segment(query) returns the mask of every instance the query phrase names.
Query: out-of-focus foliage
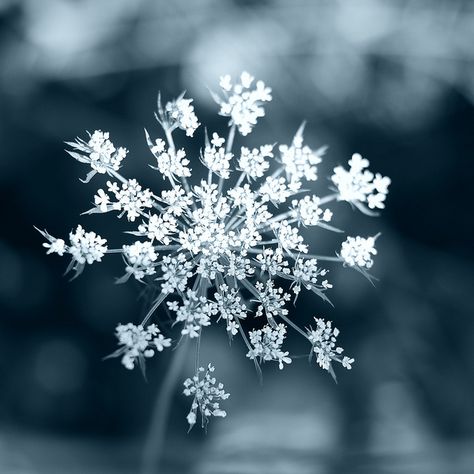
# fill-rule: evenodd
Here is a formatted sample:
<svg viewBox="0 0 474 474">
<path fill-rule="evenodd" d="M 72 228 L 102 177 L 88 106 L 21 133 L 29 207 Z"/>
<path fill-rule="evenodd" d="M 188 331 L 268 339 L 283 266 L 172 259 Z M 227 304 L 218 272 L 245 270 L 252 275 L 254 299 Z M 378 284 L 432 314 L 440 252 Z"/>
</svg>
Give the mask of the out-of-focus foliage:
<svg viewBox="0 0 474 474">
<path fill-rule="evenodd" d="M 367 120 L 404 128 L 413 128 L 435 117 L 443 99 L 446 88 L 454 88 L 470 101 L 474 100 L 473 50 L 470 46 L 474 38 L 474 5 L 466 0 L 419 1 L 409 0 L 400 2 L 361 0 L 357 2 L 316 0 L 247 2 L 212 0 L 193 2 L 186 0 L 166 1 L 144 0 L 67 1 L 61 0 L 8 0 L 2 7 L 5 16 L 13 20 L 3 33 L 2 80 L 12 93 L 22 94 L 25 90 L 45 80 L 80 79 L 174 65 L 184 66 L 185 85 L 202 99 L 209 100 L 201 91 L 200 81 L 209 84 L 225 70 L 235 74 L 246 68 L 270 82 L 276 90 L 286 91 L 297 82 L 300 96 L 307 106 L 317 107 L 321 113 L 349 112 Z"/>
</svg>

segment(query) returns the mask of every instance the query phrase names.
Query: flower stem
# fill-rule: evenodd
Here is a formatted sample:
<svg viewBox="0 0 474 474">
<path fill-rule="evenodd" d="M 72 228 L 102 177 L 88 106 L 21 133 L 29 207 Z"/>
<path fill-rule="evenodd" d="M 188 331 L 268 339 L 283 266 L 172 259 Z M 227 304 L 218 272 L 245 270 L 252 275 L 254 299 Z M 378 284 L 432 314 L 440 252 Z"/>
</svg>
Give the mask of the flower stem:
<svg viewBox="0 0 474 474">
<path fill-rule="evenodd" d="M 157 474 L 159 466 L 164 448 L 166 429 L 174 391 L 175 391 L 186 357 L 188 347 L 187 342 L 187 338 L 184 338 L 181 345 L 179 345 L 173 353 L 173 357 L 159 390 L 153 410 L 151 421 L 144 447 L 141 474 Z"/>
</svg>

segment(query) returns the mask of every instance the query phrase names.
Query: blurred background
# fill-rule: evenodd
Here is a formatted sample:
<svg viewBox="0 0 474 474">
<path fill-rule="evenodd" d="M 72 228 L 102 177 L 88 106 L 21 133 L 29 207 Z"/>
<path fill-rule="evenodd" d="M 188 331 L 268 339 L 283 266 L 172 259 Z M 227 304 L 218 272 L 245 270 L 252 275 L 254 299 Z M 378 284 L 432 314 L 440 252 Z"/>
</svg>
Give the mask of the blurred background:
<svg viewBox="0 0 474 474">
<path fill-rule="evenodd" d="M 113 142 L 131 150 L 122 172 L 159 192 L 163 183 L 147 166 L 152 161 L 142 133 L 145 126 L 157 137 L 159 128 L 153 117 L 158 89 L 167 100 L 185 90 L 194 98 L 198 117 L 209 129 L 226 132 L 226 120 L 219 117 L 206 87 L 216 90 L 219 75 L 247 70 L 273 88 L 273 100 L 247 144 L 288 143 L 303 119 L 307 119 L 306 140 L 312 147 L 330 146 L 313 191 L 325 194 L 329 172 L 358 151 L 371 161 L 371 169 L 393 178 L 386 210 L 376 220 L 351 211 L 349 206 L 335 205 L 335 224 L 351 234 L 372 235 L 381 230 L 374 273 L 379 279 L 375 289 L 356 272 L 331 267 L 333 308 L 313 296 L 305 295 L 291 315 L 304 327 L 315 314 L 333 320 L 341 331 L 340 342 L 357 361 L 352 372 L 338 371 L 339 384 L 302 357 L 282 372 L 268 364 L 261 387 L 240 341 L 229 347 L 223 325 L 206 332 L 202 360 L 216 361 L 216 370 L 231 395 L 227 420 L 213 420 L 206 436 L 197 429 L 186 435 L 188 401 L 177 391 L 173 404 L 164 462 L 165 472 L 207 474 L 369 474 L 394 473 L 461 474 L 474 472 L 474 301 L 472 184 L 474 180 L 474 3 L 468 0 L 425 1 L 249 0 L 0 0 L 0 192 L 2 207 L 0 250 L 0 473 L 135 473 L 155 398 L 169 360 L 170 352 L 148 363 L 148 382 L 138 372 L 126 372 L 117 360 L 101 360 L 115 349 L 114 328 L 118 322 L 139 321 L 146 307 L 136 284 L 113 285 L 114 278 L 122 274 L 122 261 L 112 258 L 89 268 L 73 283 L 62 276 L 67 261 L 45 255 L 41 237 L 32 227 L 46 228 L 55 236 L 64 236 L 79 223 L 104 235 L 117 248 L 128 225 L 109 216 L 79 216 L 89 207 L 101 178 L 83 186 L 86 169 L 66 155 L 63 142 L 99 128 L 110 132 Z M 307 235 L 315 248 L 336 249 L 340 237 L 320 230 Z M 306 352 L 297 336 L 287 342 L 295 355 Z M 201 142 L 185 141 L 189 155 L 197 156 Z"/>
</svg>

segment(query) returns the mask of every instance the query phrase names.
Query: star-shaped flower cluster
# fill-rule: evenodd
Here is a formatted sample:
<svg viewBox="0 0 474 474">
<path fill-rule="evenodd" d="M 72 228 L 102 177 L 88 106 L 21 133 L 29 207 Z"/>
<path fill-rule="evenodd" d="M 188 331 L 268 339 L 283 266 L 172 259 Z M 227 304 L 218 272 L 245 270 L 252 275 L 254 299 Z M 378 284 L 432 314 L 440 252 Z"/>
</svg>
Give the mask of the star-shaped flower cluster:
<svg viewBox="0 0 474 474">
<path fill-rule="evenodd" d="M 244 72 L 235 84 L 228 75 L 220 79 L 221 93 L 213 95 L 220 107 L 219 114 L 229 118 L 229 132 L 226 137 L 203 130 L 200 153 L 193 157 L 175 142 L 179 129 L 197 140 L 199 123 L 191 99 L 185 99 L 184 94 L 162 106 L 159 97 L 156 118 L 163 131 L 161 138 L 146 132 L 146 140 L 152 156 L 152 167 L 163 179 L 159 181 L 161 189 L 152 191 L 141 186 L 137 180 L 124 177 L 119 170 L 126 150 L 112 144 L 107 133 L 96 131 L 86 140 L 78 139 L 70 144 L 73 158 L 91 167 L 86 182 L 99 173 L 110 177 L 95 194 L 93 208 L 85 212 L 102 214 L 115 211 L 129 222 L 128 238 L 120 248 L 110 249 L 103 238 L 79 226 L 70 236 L 70 245 L 44 231 L 46 252 L 71 256 L 70 271 L 79 276 L 86 265 L 101 260 L 105 254 L 121 254 L 125 265 L 124 273 L 116 282 L 123 283 L 132 278 L 149 287 L 156 296 L 147 315 L 140 324 L 119 325 L 116 330 L 120 348 L 112 355 L 121 356 L 123 365 L 129 370 L 172 344 L 190 340 L 199 345 L 209 326 L 222 323 L 229 338 L 240 337 L 258 371 L 262 362 L 276 361 L 280 369 L 291 362 L 290 352 L 283 347 L 289 328 L 303 337 L 319 366 L 334 375 L 332 364 L 336 362 L 349 369 L 354 359 L 339 356 L 343 350 L 334 344 L 338 333 L 329 323 L 317 318 L 317 329 L 301 329 L 303 325 L 289 314 L 290 300 L 306 290 L 329 302 L 327 292 L 333 287 L 325 263 L 331 262 L 354 268 L 370 278 L 367 271 L 373 264 L 376 237 L 348 237 L 333 255 L 315 255 L 304 238 L 309 232 L 333 232 L 336 240 L 340 230 L 333 226 L 335 206 L 340 201 L 348 201 L 366 213 L 373 208 L 383 208 L 390 180 L 367 170 L 368 161 L 355 153 L 349 161 L 350 171 L 337 166 L 332 177 L 333 189 L 314 194 L 320 164 L 326 148 L 313 149 L 304 141 L 302 125 L 287 145 L 264 144 L 250 148 L 244 144 L 234 147 L 235 140 L 250 133 L 265 113 L 263 104 L 271 100 L 270 89 Z M 225 416 L 218 403 L 228 396 L 211 375 L 214 369 L 210 364 L 207 369 L 200 368 L 185 384 L 185 394 L 195 397 L 187 421 L 193 427 L 199 410 L 205 425 L 210 416 Z M 156 324 L 148 324 L 151 317 L 158 317 L 160 307 L 164 307 L 172 322 L 169 337 L 163 337 Z M 208 177 L 192 182 L 193 168 L 200 160 Z"/>
<path fill-rule="evenodd" d="M 197 370 L 195 375 L 191 378 L 186 379 L 184 383 L 184 395 L 193 397 L 190 411 L 187 416 L 187 420 L 189 424 L 189 430 L 193 427 L 197 420 L 197 412 L 199 411 L 201 415 L 201 427 L 206 429 L 210 416 L 226 418 L 227 413 L 220 408 L 220 401 L 228 399 L 230 395 L 224 391 L 224 387 L 222 383 L 218 383 L 215 377 L 212 375 L 215 370 L 214 366 L 208 363 L 207 370 L 200 366 Z"/>
</svg>

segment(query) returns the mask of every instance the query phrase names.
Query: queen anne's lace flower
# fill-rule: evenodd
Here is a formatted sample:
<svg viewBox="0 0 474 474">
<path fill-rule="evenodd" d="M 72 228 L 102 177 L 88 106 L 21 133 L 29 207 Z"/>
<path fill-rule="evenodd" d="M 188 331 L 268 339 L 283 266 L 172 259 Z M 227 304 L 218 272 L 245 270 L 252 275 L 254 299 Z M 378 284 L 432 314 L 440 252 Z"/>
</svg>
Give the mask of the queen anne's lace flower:
<svg viewBox="0 0 474 474">
<path fill-rule="evenodd" d="M 138 241 L 131 245 L 124 245 L 123 250 L 124 256 L 127 262 L 126 271 L 126 277 L 133 275 L 136 279 L 141 281 L 146 275 L 153 275 L 155 272 L 155 262 L 158 257 L 151 242 L 147 241 L 143 242 Z"/>
<path fill-rule="evenodd" d="M 233 84 L 229 75 L 221 77 L 220 85 L 225 98 L 222 99 L 215 95 L 216 100 L 220 106 L 219 115 L 231 117 L 231 123 L 236 125 L 240 133 L 245 136 L 249 134 L 257 123 L 257 119 L 264 116 L 265 112 L 262 103 L 271 101 L 271 89 L 265 86 L 264 81 L 257 81 L 254 88 L 251 87 L 255 79 L 249 73 L 243 72 L 240 77 L 240 82 Z"/>
<path fill-rule="evenodd" d="M 126 157 L 128 150 L 120 146 L 117 150 L 109 138 L 109 133 L 96 130 L 90 137 L 89 141 L 87 142 L 79 138 L 74 142 L 68 142 L 69 145 L 77 151 L 68 151 L 69 154 L 77 160 L 84 163 L 89 163 L 93 171 L 88 175 L 87 182 L 97 173 L 103 174 L 106 173 L 113 174 L 113 171 L 119 171 L 122 160 Z"/>
<path fill-rule="evenodd" d="M 294 280 L 292 284 L 292 289 L 297 296 L 300 292 L 302 286 L 309 290 L 316 290 L 323 291 L 332 288 L 332 284 L 330 284 L 326 278 L 321 283 L 318 279 L 320 276 L 324 278 L 327 274 L 328 270 L 319 268 L 316 259 L 306 259 L 308 260 L 297 259 L 293 268 L 293 272 Z"/>
<path fill-rule="evenodd" d="M 133 222 L 138 216 L 143 215 L 144 209 L 153 207 L 153 195 L 149 189 L 143 189 L 139 183 L 134 178 L 125 182 L 119 187 L 118 183 L 109 181 L 107 183 L 107 190 L 115 197 L 116 201 L 111 201 L 109 196 L 100 188 L 94 199 L 96 207 L 86 212 L 86 214 L 101 212 L 101 213 L 115 210 L 120 212 L 119 218 L 126 214 L 129 221 Z"/>
<path fill-rule="evenodd" d="M 283 250 L 278 246 L 275 250 L 271 248 L 264 248 L 261 254 L 257 255 L 256 259 L 260 266 L 262 272 L 268 272 L 270 277 L 279 274 L 279 273 L 288 274 L 290 273 L 290 269 L 288 268 L 289 262 L 283 259 Z"/>
<path fill-rule="evenodd" d="M 233 157 L 233 153 L 226 152 L 224 145 L 225 139 L 219 137 L 217 133 L 214 133 L 211 141 L 207 143 L 202 155 L 202 161 L 209 170 L 213 172 L 218 176 L 224 179 L 228 179 L 230 175 L 229 171 L 230 169 L 230 161 Z"/>
<path fill-rule="evenodd" d="M 171 236 L 177 233 L 177 221 L 171 212 L 165 212 L 160 215 L 154 214 L 150 215 L 147 222 L 143 222 L 138 228 L 138 232 L 133 232 L 133 235 L 145 236 L 153 242 L 155 240 L 169 246 L 172 241 Z"/>
<path fill-rule="evenodd" d="M 225 284 L 221 284 L 214 296 L 216 300 L 218 313 L 222 319 L 226 320 L 226 330 L 233 336 L 238 333 L 239 323 L 239 319 L 245 319 L 247 310 L 246 306 L 242 301 L 241 297 L 235 288 L 230 288 Z"/>
<path fill-rule="evenodd" d="M 180 96 L 176 101 L 171 101 L 166 104 L 165 109 L 169 117 L 172 124 L 176 124 L 179 128 L 185 131 L 187 136 L 193 137 L 195 131 L 200 125 L 194 111 L 194 107 L 191 105 L 193 101 L 192 99 L 184 99 L 184 96 Z"/>
<path fill-rule="evenodd" d="M 385 206 L 384 202 L 387 194 L 390 183 L 390 178 L 377 174 L 375 175 L 366 169 L 369 165 L 369 161 L 365 159 L 359 154 L 353 154 L 348 163 L 350 167 L 349 171 L 340 166 L 334 168 L 334 173 L 331 178 L 338 190 L 338 199 L 354 203 L 366 203 L 370 209 L 378 208 L 382 210 Z"/>
<path fill-rule="evenodd" d="M 313 226 L 317 225 L 322 221 L 326 223 L 330 222 L 332 218 L 332 212 L 328 209 L 323 210 L 320 206 L 320 199 L 316 196 L 308 196 L 308 195 L 301 199 L 292 201 L 292 205 L 291 216 L 301 223 L 306 226 Z"/>
<path fill-rule="evenodd" d="M 211 324 L 210 317 L 217 312 L 215 303 L 208 301 L 206 297 L 200 296 L 193 290 L 187 290 L 186 294 L 183 298 L 183 305 L 179 306 L 177 302 L 168 302 L 168 308 L 172 311 L 176 313 L 176 322 L 183 322 L 183 328 L 180 333 L 184 336 L 189 335 L 190 338 L 195 338 L 199 337 L 201 328 Z"/>
<path fill-rule="evenodd" d="M 48 249 L 46 253 L 49 254 L 56 253 L 62 257 L 67 250 L 67 247 L 64 240 L 55 238 L 51 236 L 46 232 L 40 231 L 49 242 L 43 243 L 43 247 Z"/>
<path fill-rule="evenodd" d="M 257 301 L 261 303 L 258 307 L 256 313 L 257 317 L 265 314 L 270 324 L 274 325 L 274 319 L 279 316 L 285 316 L 289 313 L 284 304 L 290 299 L 290 295 L 284 292 L 283 288 L 274 286 L 273 280 L 267 280 L 266 285 L 258 281 L 255 285 L 258 295 L 258 299 Z"/>
<path fill-rule="evenodd" d="M 294 138 L 291 146 L 284 145 L 280 145 L 279 149 L 281 156 L 281 160 L 285 168 L 285 171 L 290 181 L 294 181 L 298 182 L 304 179 L 308 181 L 317 181 L 317 165 L 322 162 L 322 157 L 326 150 L 326 146 L 314 152 L 309 146 L 303 144 L 303 125 L 298 131 Z"/>
<path fill-rule="evenodd" d="M 245 173 L 246 176 L 252 179 L 261 178 L 269 168 L 270 165 L 266 158 L 273 158 L 273 145 L 265 145 L 258 148 L 254 148 L 251 150 L 246 147 L 241 147 L 241 153 L 239 161 L 239 167 L 241 171 Z"/>
<path fill-rule="evenodd" d="M 350 359 L 349 357 L 345 357 L 341 360 L 340 355 L 344 350 L 336 345 L 336 340 L 339 334 L 339 329 L 332 327 L 332 323 L 329 321 L 325 321 L 322 319 L 315 318 L 316 325 L 316 329 L 310 328 L 308 330 L 308 338 L 312 345 L 312 351 L 317 355 L 317 362 L 320 367 L 328 371 L 332 370 L 331 366 L 331 362 L 334 361 L 340 362 L 345 368 L 350 369 L 354 359 Z"/>
<path fill-rule="evenodd" d="M 107 250 L 106 239 L 100 237 L 94 232 L 86 232 L 79 224 L 75 231 L 69 234 L 70 244 L 68 251 L 72 256 L 74 260 L 79 264 L 91 264 L 96 261 L 100 262 Z"/>
<path fill-rule="evenodd" d="M 303 243 L 304 241 L 303 237 L 299 233 L 298 228 L 291 226 L 285 219 L 284 221 L 277 223 L 273 225 L 273 229 L 282 247 L 288 251 L 295 250 L 299 252 L 307 253 L 308 249 L 307 245 Z"/>
<path fill-rule="evenodd" d="M 217 383 L 216 379 L 212 375 L 215 369 L 211 364 L 208 364 L 207 369 L 200 367 L 194 376 L 185 380 L 184 385 L 185 388 L 183 392 L 185 396 L 190 396 L 194 397 L 191 405 L 191 409 L 187 416 L 187 420 L 189 424 L 190 431 L 197 421 L 197 413 L 199 409 L 201 416 L 201 425 L 205 429 L 211 416 L 224 418 L 228 414 L 220 408 L 220 401 L 228 399 L 230 395 L 224 391 L 224 387 L 222 383 Z"/>
<path fill-rule="evenodd" d="M 283 177 L 275 178 L 271 176 L 267 177 L 264 183 L 261 187 L 259 191 L 265 200 L 269 200 L 276 204 L 281 204 L 285 202 L 290 196 L 294 194 L 298 191 L 299 185 L 297 185 L 293 188 L 289 186 L 285 178 Z"/>
<path fill-rule="evenodd" d="M 281 347 L 286 336 L 286 328 L 284 324 L 280 324 L 274 328 L 266 324 L 262 329 L 252 330 L 249 334 L 252 347 L 247 354 L 247 357 L 251 359 L 258 359 L 261 361 L 277 361 L 281 371 L 284 367 L 284 363 L 289 364 L 292 362 L 288 351 L 282 351 Z"/>
<path fill-rule="evenodd" d="M 186 150 L 176 143 L 178 130 L 184 130 L 187 136 L 195 136 L 199 124 L 191 100 L 182 95 L 162 106 L 159 97 L 156 118 L 163 130 L 163 138 L 153 138 L 146 132 L 146 140 L 166 189 L 154 193 L 140 185 L 137 180 L 125 178 L 118 172 L 127 150 L 113 146 L 107 133 L 96 131 L 86 140 L 79 139 L 69 144 L 73 150 L 69 152 L 75 159 L 91 167 L 86 182 L 99 173 L 112 178 L 95 193 L 94 208 L 86 213 L 103 213 L 115 211 L 129 220 L 126 236 L 133 235 L 136 241 L 109 250 L 104 239 L 79 227 L 70 234 L 70 244 L 43 231 L 47 253 L 72 256 L 68 269 L 80 275 L 86 264 L 101 260 L 105 253 L 119 254 L 125 262 L 125 273 L 116 283 L 123 283 L 132 277 L 142 282 L 155 297 L 142 325 L 121 325 L 116 329 L 120 348 L 113 355 L 122 357 L 123 363 L 129 370 L 172 342 L 163 337 L 155 325 L 146 326 L 159 307 L 165 307 L 182 344 L 191 339 L 195 343 L 197 354 L 202 335 L 210 324 L 223 320 L 229 337 L 240 337 L 247 348 L 247 357 L 253 360 L 259 372 L 261 362 L 272 360 L 277 362 L 280 368 L 291 361 L 290 353 L 281 349 L 289 326 L 310 342 L 319 365 L 334 375 L 331 363 L 335 361 L 349 369 L 355 359 L 341 356 L 342 350 L 334 344 L 339 331 L 318 318 L 316 329 L 303 330 L 289 318 L 288 302 L 292 291 L 296 297 L 303 291 L 310 291 L 327 301 L 330 287 L 324 262 L 335 262 L 359 271 L 370 279 L 367 271 L 373 264 L 375 238 L 348 237 L 337 255 L 312 255 L 304 238 L 307 226 L 319 226 L 314 232 L 337 231 L 332 225 L 334 205 L 339 201 L 348 201 L 367 214 L 370 209 L 383 207 L 390 179 L 367 171 L 368 161 L 355 154 L 349 162 L 350 171 L 337 166 L 332 177 L 333 191 L 307 195 L 308 189 L 314 187 L 325 148 L 314 151 L 303 141 L 303 126 L 298 130 L 289 145 L 281 145 L 274 157 L 274 145 L 246 147 L 243 143 L 236 154 L 233 145 L 236 130 L 242 135 L 250 133 L 264 112 L 263 104 L 271 100 L 270 89 L 245 72 L 235 84 L 228 75 L 221 78 L 222 94 L 213 96 L 220 106 L 219 114 L 228 118 L 229 132 L 226 138 L 203 131 L 199 146 L 201 162 L 205 169 L 193 183 Z M 209 366 L 186 381 L 185 393 L 194 398 L 187 422 L 193 427 L 200 410 L 204 425 L 210 416 L 225 416 L 218 403 L 228 396 L 210 375 L 214 369 Z M 259 330 L 254 327 L 257 316 L 265 316 L 267 324 Z M 197 356 L 196 367 L 201 366 Z"/>
<path fill-rule="evenodd" d="M 187 177 L 191 176 L 191 171 L 188 167 L 189 161 L 186 157 L 186 153 L 184 149 L 175 150 L 173 149 L 169 149 L 161 153 L 156 157 L 157 161 L 157 169 L 164 177 L 168 177 L 171 179 L 182 177 Z"/>
<path fill-rule="evenodd" d="M 377 254 L 377 250 L 375 248 L 375 244 L 376 236 L 365 238 L 359 236 L 355 237 L 349 237 L 342 243 L 340 254 L 345 264 L 352 267 L 357 266 L 361 268 L 365 268 L 370 269 L 374 263 L 372 257 L 372 256 Z"/>
<path fill-rule="evenodd" d="M 187 260 L 184 254 L 180 254 L 176 257 L 164 256 L 161 271 L 163 272 L 162 281 L 163 279 L 162 288 L 162 292 L 166 294 L 170 294 L 177 290 L 184 292 L 189 278 L 191 278 L 193 274 L 192 270 L 193 266 L 192 262 Z"/>
<path fill-rule="evenodd" d="M 134 368 L 137 360 L 143 365 L 144 358 L 152 358 L 156 351 L 161 352 L 167 347 L 171 347 L 171 339 L 165 338 L 158 328 L 155 324 L 151 324 L 145 328 L 141 325 L 136 325 L 129 323 L 124 325 L 120 324 L 116 327 L 116 336 L 120 347 L 112 356 L 121 356 L 121 361 L 125 368 L 131 370 Z"/>
</svg>

